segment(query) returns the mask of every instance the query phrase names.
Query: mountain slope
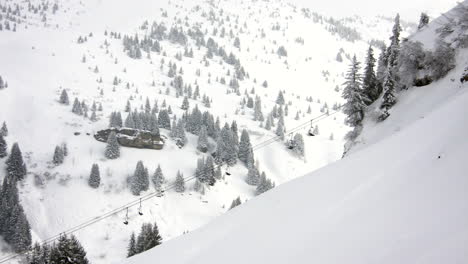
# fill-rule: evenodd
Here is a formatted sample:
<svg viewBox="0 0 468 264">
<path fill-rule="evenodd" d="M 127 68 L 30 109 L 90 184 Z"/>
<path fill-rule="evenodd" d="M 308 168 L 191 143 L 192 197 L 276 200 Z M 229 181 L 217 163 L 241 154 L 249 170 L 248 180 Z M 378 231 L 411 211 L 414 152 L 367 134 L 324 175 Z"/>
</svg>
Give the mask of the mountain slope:
<svg viewBox="0 0 468 264">
<path fill-rule="evenodd" d="M 355 146 L 343 159 L 277 188 L 241 206 L 214 220 L 211 224 L 123 262 L 127 264 L 162 262 L 181 263 L 303 263 L 466 263 L 468 259 L 468 182 L 466 157 L 468 153 L 468 118 L 466 112 L 468 101 L 468 85 L 458 82 L 468 62 L 468 49 L 458 49 L 457 54 L 457 66 L 444 78 L 423 87 L 414 87 L 401 92 L 389 118 L 381 123 L 376 123 L 371 115 L 365 122 L 363 132 Z M 418 33 L 413 37 L 422 41 L 430 48 L 436 35 L 427 34 L 422 38 Z"/>
<path fill-rule="evenodd" d="M 126 261 L 125 263 L 147 263 L 160 262 L 183 263 L 240 263 L 399 263 L 465 263 L 468 258 L 468 192 L 467 164 L 464 160 L 468 152 L 468 118 L 465 113 L 468 100 L 468 89 L 434 84 L 436 90 L 446 89 L 447 97 L 442 99 L 439 105 L 429 112 L 424 109 L 424 99 L 413 103 L 413 111 L 407 114 L 420 118 L 391 133 L 385 139 L 352 154 L 342 160 L 280 187 L 220 217 L 207 226 Z M 415 97 L 424 95 L 428 90 L 411 91 Z M 394 108 L 406 109 L 402 104 Z"/>
</svg>

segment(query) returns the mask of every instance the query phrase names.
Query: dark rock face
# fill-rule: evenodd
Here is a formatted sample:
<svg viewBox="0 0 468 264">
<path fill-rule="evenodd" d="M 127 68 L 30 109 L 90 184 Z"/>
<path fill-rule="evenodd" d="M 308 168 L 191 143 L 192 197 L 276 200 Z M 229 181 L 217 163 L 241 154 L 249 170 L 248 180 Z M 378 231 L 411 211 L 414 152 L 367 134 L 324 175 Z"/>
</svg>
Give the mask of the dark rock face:
<svg viewBox="0 0 468 264">
<path fill-rule="evenodd" d="M 107 142 L 108 137 L 111 132 L 115 132 L 117 136 L 118 143 L 122 146 L 135 148 L 154 149 L 159 150 L 163 148 L 164 144 L 164 140 L 158 135 L 153 135 L 151 132 L 134 129 L 126 128 L 111 128 L 103 130 L 97 132 L 94 136 L 95 139 L 101 142 Z"/>
<path fill-rule="evenodd" d="M 426 76 L 414 80 L 414 86 L 419 87 L 425 86 L 431 84 L 433 80 L 432 79 L 431 77 L 426 75 Z"/>
</svg>

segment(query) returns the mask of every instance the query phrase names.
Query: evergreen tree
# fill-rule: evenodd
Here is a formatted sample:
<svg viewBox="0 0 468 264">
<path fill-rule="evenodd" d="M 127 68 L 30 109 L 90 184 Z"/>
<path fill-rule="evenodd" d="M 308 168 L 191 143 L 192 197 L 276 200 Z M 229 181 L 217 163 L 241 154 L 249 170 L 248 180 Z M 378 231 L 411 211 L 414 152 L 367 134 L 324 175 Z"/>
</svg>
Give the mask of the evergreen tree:
<svg viewBox="0 0 468 264">
<path fill-rule="evenodd" d="M 233 200 L 229 209 L 229 210 L 233 209 L 233 208 L 238 206 L 242 204 L 240 197 L 237 197 L 237 198 Z"/>
<path fill-rule="evenodd" d="M 305 155 L 305 147 L 304 140 L 302 134 L 298 133 L 296 133 L 293 139 L 294 143 L 294 147 L 293 151 L 298 155 L 302 157 Z"/>
<path fill-rule="evenodd" d="M 78 99 L 79 98 L 75 98 L 72 108 L 72 112 L 78 115 L 83 115 L 83 109 L 81 104 Z"/>
<path fill-rule="evenodd" d="M 90 175 L 88 181 L 89 186 L 93 188 L 98 188 L 100 185 L 100 181 L 101 181 L 99 168 L 98 164 L 93 164 L 92 166 Z"/>
<path fill-rule="evenodd" d="M 261 172 L 263 173 L 260 175 L 258 184 L 256 190 L 256 195 L 259 195 L 275 187 L 275 185 L 271 180 L 266 178 L 266 176 L 265 172 Z"/>
<path fill-rule="evenodd" d="M 361 86 L 362 85 L 361 81 L 362 79 L 359 73 L 359 63 L 356 58 L 356 56 L 354 56 L 349 70 L 346 76 L 345 86 L 343 90 L 343 98 L 348 101 L 343 105 L 343 111 L 347 116 L 345 120 L 345 123 L 350 126 L 353 127 L 361 126 L 362 121 L 364 118 L 364 111 L 366 107 L 366 101 Z"/>
<path fill-rule="evenodd" d="M 7 144 L 3 136 L 3 135 L 0 134 L 0 159 L 6 157 L 7 155 Z"/>
<path fill-rule="evenodd" d="M 284 105 L 285 103 L 285 101 L 284 96 L 282 91 L 280 91 L 276 100 L 276 103 L 280 105 Z"/>
<path fill-rule="evenodd" d="M 13 175 L 9 174 L 4 177 L 0 192 L 0 236 L 2 236 L 5 242 L 9 244 L 15 252 L 21 252 L 30 248 L 32 239 L 31 238 L 30 227 L 22 206 L 20 203 L 17 186 L 17 178 Z"/>
<path fill-rule="evenodd" d="M 112 131 L 109 136 L 108 138 L 106 147 L 105 152 L 105 157 L 109 159 L 117 159 L 119 156 L 120 158 L 120 146 L 117 140 L 117 138 L 116 133 Z"/>
<path fill-rule="evenodd" d="M 69 237 L 66 235 L 62 235 L 58 240 L 58 242 L 54 244 L 51 250 L 50 255 L 49 263 L 53 264 L 58 263 L 63 263 L 84 264 L 90 264 L 86 256 L 86 252 L 74 235 L 72 235 Z"/>
<path fill-rule="evenodd" d="M 7 137 L 8 135 L 8 130 L 7 126 L 5 122 L 4 123 L 3 121 L 2 126 L 0 129 L 0 135 L 4 136 L 2 137 Z"/>
<path fill-rule="evenodd" d="M 248 172 L 246 180 L 246 183 L 250 185 L 257 185 L 259 182 L 259 173 L 257 168 L 254 163 L 253 158 L 254 157 L 249 157 L 248 164 L 247 163 Z"/>
<path fill-rule="evenodd" d="M 61 93 L 59 101 L 60 103 L 65 105 L 69 105 L 69 99 L 67 91 L 64 88 Z"/>
<path fill-rule="evenodd" d="M 247 130 L 244 129 L 241 134 L 241 138 L 240 139 L 238 156 L 240 161 L 241 161 L 245 164 L 247 164 L 247 163 L 249 156 L 252 152 L 252 147 L 250 142 L 250 138 L 248 133 Z"/>
<path fill-rule="evenodd" d="M 421 29 L 429 23 L 429 17 L 426 13 L 422 12 L 424 13 L 421 13 L 419 22 L 418 29 L 419 30 Z"/>
<path fill-rule="evenodd" d="M 209 144 L 208 141 L 207 131 L 206 126 L 203 125 L 200 130 L 197 143 L 197 148 L 199 151 L 204 153 L 208 151 Z"/>
<path fill-rule="evenodd" d="M 149 178 L 148 171 L 144 166 L 142 161 L 138 161 L 134 174 L 131 178 L 130 183 L 130 187 L 132 194 L 136 195 L 140 195 L 141 192 L 149 189 Z"/>
<path fill-rule="evenodd" d="M 182 103 L 181 108 L 181 109 L 186 110 L 190 109 L 189 108 L 189 103 L 188 98 L 189 97 L 185 96 Z"/>
<path fill-rule="evenodd" d="M 159 192 L 163 191 L 162 190 L 162 186 L 165 181 L 165 179 L 161 168 L 159 164 L 153 175 L 151 179 L 156 191 Z"/>
<path fill-rule="evenodd" d="M 365 102 L 367 106 L 368 105 L 372 104 L 375 100 L 377 100 L 380 95 L 376 75 L 374 70 L 376 61 L 374 57 L 372 46 L 369 46 L 368 52 L 367 54 L 366 63 L 364 71 L 364 76 L 362 86 L 365 97 L 364 99 L 370 99 Z"/>
<path fill-rule="evenodd" d="M 10 155 L 7 160 L 6 162 L 6 166 L 7 174 L 10 178 L 16 180 L 14 181 L 19 181 L 23 180 L 27 173 L 26 165 L 25 164 L 23 160 L 22 154 L 20 149 L 18 143 L 14 143 L 11 150 Z"/>
<path fill-rule="evenodd" d="M 129 257 L 133 256 L 137 254 L 136 247 L 135 233 L 133 231 L 130 237 L 129 244 L 127 251 L 127 257 Z"/>
<path fill-rule="evenodd" d="M 204 170 L 206 182 L 208 185 L 212 186 L 215 184 L 216 180 L 216 173 L 215 169 L 214 160 L 212 156 L 210 154 L 206 159 L 204 166 Z"/>
<path fill-rule="evenodd" d="M 177 174 L 175 182 L 175 191 L 181 193 L 185 192 L 185 181 L 183 175 L 179 170 L 177 173 Z"/>
<path fill-rule="evenodd" d="M 277 128 L 276 131 L 276 135 L 282 139 L 283 141 L 284 139 L 284 135 L 285 137 L 284 130 L 285 130 L 282 122 L 278 122 Z"/>
<path fill-rule="evenodd" d="M 171 128 L 171 123 L 169 115 L 167 110 L 163 109 L 164 110 L 160 110 L 158 116 L 158 122 L 160 127 L 163 128 L 170 130 Z"/>
<path fill-rule="evenodd" d="M 64 155 L 63 150 L 60 146 L 56 146 L 55 149 L 53 157 L 53 161 L 54 165 L 59 165 L 63 163 L 64 161 Z"/>
</svg>

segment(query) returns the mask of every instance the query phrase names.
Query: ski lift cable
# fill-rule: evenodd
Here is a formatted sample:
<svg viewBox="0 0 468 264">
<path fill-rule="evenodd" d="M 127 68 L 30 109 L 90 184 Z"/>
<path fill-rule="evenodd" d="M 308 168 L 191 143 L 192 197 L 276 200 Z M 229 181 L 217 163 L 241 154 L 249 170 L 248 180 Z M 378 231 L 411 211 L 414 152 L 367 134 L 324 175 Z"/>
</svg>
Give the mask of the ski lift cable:
<svg viewBox="0 0 468 264">
<path fill-rule="evenodd" d="M 99 216 L 94 217 L 58 234 L 48 238 L 39 243 L 42 246 L 50 244 L 56 241 L 61 237 L 65 235 L 70 235 L 96 223 L 104 220 L 126 210 L 128 220 L 128 212 L 129 208 L 139 205 L 143 202 L 158 196 L 162 192 L 171 190 L 175 188 L 177 184 L 173 183 L 161 190 L 150 193 L 112 210 Z M 316 123 L 321 121 L 338 113 L 342 106 L 339 106 L 333 113 L 329 114 L 325 113 L 313 118 L 302 124 L 286 131 L 285 134 L 293 133 L 298 131 L 309 125 L 311 121 Z M 281 136 L 275 136 L 252 147 L 252 151 L 255 151 L 279 140 L 283 140 Z M 0 259 L 0 264 L 30 253 L 32 252 L 32 248 L 15 254 L 10 255 Z M 184 178 L 184 183 L 191 181 L 197 178 L 196 176 L 192 176 Z M 225 164 L 222 162 L 213 167 L 215 169 L 219 168 Z"/>
</svg>

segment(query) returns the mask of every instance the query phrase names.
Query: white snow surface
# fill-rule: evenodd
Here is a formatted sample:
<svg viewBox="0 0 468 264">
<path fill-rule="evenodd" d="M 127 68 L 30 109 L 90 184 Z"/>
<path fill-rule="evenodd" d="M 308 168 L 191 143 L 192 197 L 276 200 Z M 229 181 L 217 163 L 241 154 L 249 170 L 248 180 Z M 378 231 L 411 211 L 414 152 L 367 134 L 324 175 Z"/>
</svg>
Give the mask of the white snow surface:
<svg viewBox="0 0 468 264">
<path fill-rule="evenodd" d="M 20 186 L 21 200 L 31 226 L 34 240 L 39 242 L 137 198 L 130 193 L 126 184 L 127 177 L 133 173 L 137 161 L 142 160 L 152 174 L 159 163 L 169 184 L 174 180 L 177 170 L 181 170 L 187 178 L 194 174 L 196 159 L 204 155 L 196 150 L 197 137 L 187 133 L 188 144 L 181 150 L 169 139 L 162 151 L 122 148 L 120 159 L 106 160 L 103 154 L 105 145 L 86 135 L 107 127 L 109 114 L 113 111 L 123 111 L 127 99 L 133 95 L 132 107 L 139 108 L 147 98 L 160 104 L 165 100 L 179 118 L 183 112 L 180 108 L 182 99 L 163 93 L 171 80 L 166 76 L 169 60 L 184 68 L 184 81 L 193 85 L 196 79 L 200 86 L 201 94 L 205 93 L 213 99 L 211 108 L 203 107 L 200 101 L 190 100 L 191 109 L 195 104 L 221 118 L 221 125 L 236 119 L 240 130 L 248 129 L 253 146 L 273 137 L 274 133 L 261 128 L 252 118 L 252 110 L 247 108 L 244 115 L 235 113 L 242 97 L 226 93 L 227 87 L 214 80 L 234 70 L 216 58 L 206 68 L 202 62 L 206 49 L 194 50 L 196 56 L 178 61 L 173 56 L 178 52 L 183 52 L 183 47 L 164 41 L 160 42 L 168 56 L 152 53 L 150 59 L 132 60 L 124 53 L 122 41 L 103 36 L 105 30 L 131 35 L 143 32 L 138 28 L 145 20 L 163 22 L 170 28 L 176 16 L 191 23 L 199 22 L 210 33 L 215 27 L 191 7 L 198 5 L 207 12 L 211 9 L 206 1 L 100 0 L 63 0 L 57 14 L 49 16 L 45 27 L 35 15 L 17 27 L 17 32 L 0 31 L 0 75 L 8 81 L 9 87 L 0 91 L 0 122 L 6 121 L 10 134 L 6 139 L 10 148 L 14 142 L 19 142 L 30 174 Z M 173 257 L 169 262 L 197 261 L 208 256 L 202 252 L 208 248 L 239 243 L 253 251 L 273 240 L 261 234 L 278 230 L 292 234 L 285 234 L 280 253 L 287 257 L 287 249 L 296 249 L 301 242 L 320 244 L 318 239 L 322 224 L 331 215 L 361 213 L 365 209 L 341 210 L 340 206 L 366 195 L 365 186 L 371 186 L 370 179 L 389 181 L 388 172 L 381 174 L 377 156 L 356 153 L 331 167 L 297 181 L 254 199 L 255 188 L 245 184 L 246 168 L 239 164 L 230 171 L 234 174 L 219 182 L 203 195 L 193 191 L 191 182 L 187 184 L 188 191 L 182 195 L 171 191 L 161 198 L 156 198 L 143 204 L 144 216 L 139 217 L 135 208 L 130 208 L 130 225 L 122 225 L 124 212 L 75 233 L 85 248 L 92 263 L 117 263 L 126 257 L 126 248 L 130 234 L 146 222 L 157 222 L 165 243 L 155 251 L 158 258 L 168 259 L 179 243 L 191 243 L 190 251 Z M 281 1 L 266 2 L 220 1 L 220 6 L 232 20 L 239 15 L 240 24 L 246 23 L 249 29 L 240 35 L 241 50 L 234 49 L 231 38 L 212 37 L 238 56 L 251 78 L 240 83 L 242 93 L 253 88 L 262 99 L 264 116 L 270 113 L 279 90 L 285 90 L 286 101 L 292 101 L 286 121 L 287 130 L 318 115 L 325 102 L 330 107 L 335 103 L 342 103 L 341 92 L 333 90 L 342 84 L 349 57 L 356 53 L 362 62 L 370 39 L 387 40 L 392 26 L 392 21 L 373 18 L 353 25 L 364 39 L 351 44 L 326 30 L 327 24 L 313 23 Z M 316 137 L 306 137 L 306 156 L 304 160 L 291 154 L 280 141 L 254 152 L 262 170 L 279 185 L 340 159 L 343 149 L 343 136 L 350 129 L 343 125 L 343 115 L 339 113 L 319 123 L 321 134 Z M 396 113 L 381 128 L 388 138 L 396 136 L 391 124 L 423 122 L 419 117 L 453 97 L 455 88 L 444 90 L 435 85 L 408 92 L 414 94 L 414 100 L 421 108 L 413 109 L 406 119 L 394 120 Z M 104 111 L 98 113 L 98 121 L 94 122 L 71 113 L 71 106 L 59 105 L 58 100 L 61 89 L 67 89 L 71 102 L 76 97 L 90 105 L 93 101 L 102 103 Z M 54 148 L 63 142 L 68 144 L 70 154 L 59 167 L 51 164 Z M 103 184 L 96 190 L 89 188 L 87 181 L 93 163 L 99 163 Z M 224 213 L 237 195 L 249 203 L 229 212 L 210 226 L 205 225 Z M 348 167 L 360 154 L 363 160 L 376 161 L 375 167 L 364 167 L 362 173 L 351 173 L 360 166 Z M 312 234 L 303 242 L 290 225 L 306 230 L 305 222 L 310 222 Z M 416 95 L 424 90 L 432 90 L 433 103 L 424 107 Z M 274 53 L 281 44 L 288 50 L 288 58 L 280 58 Z M 205 227 L 173 242 L 165 242 L 201 226 Z M 361 141 L 376 143 L 378 137 L 369 129 L 369 136 Z M 0 258 L 11 254 L 0 240 Z M 113 76 L 121 78 L 123 83 L 113 92 Z M 344 49 L 344 62 L 338 63 L 335 59 L 340 48 Z M 46 180 L 44 186 L 37 186 L 34 181 L 35 174 Z M 86 43 L 77 44 L 78 37 L 90 34 Z M 4 158 L 0 162 L 0 180 L 4 177 Z M 255 234 L 255 229 L 260 233 L 233 240 L 236 234 Z M 304 215 L 293 217 L 292 211 L 306 214 L 314 219 L 309 219 Z M 137 258 L 153 258 L 153 252 L 148 252 Z M 283 27 L 279 32 L 270 29 L 277 23 Z M 297 37 L 304 38 L 304 46 L 294 41 Z M 262 80 L 268 80 L 269 88 L 261 87 Z M 398 152 L 397 144 L 384 144 L 394 147 L 391 151 Z M 165 61 L 164 70 L 159 70 L 162 57 Z M 305 96 L 313 96 L 313 104 L 306 101 Z M 260 38 L 260 29 L 265 29 L 266 37 Z M 274 10 L 282 10 L 279 17 L 273 16 Z M 134 85 L 128 90 L 123 86 L 127 82 Z M 339 233 L 330 232 L 331 242 Z M 315 255 L 326 254 L 325 250 L 317 250 Z M 228 33 L 235 26 L 225 24 Z M 245 219 L 230 222 L 232 216 Z M 98 87 L 104 89 L 104 96 L 99 95 Z M 194 75 L 197 68 L 201 69 L 201 76 Z M 240 251 L 230 261 L 242 257 Z M 168 17 L 161 16 L 162 10 L 168 11 Z M 438 163 L 451 160 L 448 155 Z M 391 160 L 400 161 L 403 154 Z M 293 120 L 298 110 L 300 119 Z M 306 113 L 310 104 L 313 113 Z M 97 65 L 100 73 L 92 72 Z M 73 132 L 81 132 L 81 136 L 74 136 Z M 102 76 L 104 83 L 95 81 Z M 335 140 L 328 140 L 332 132 Z M 292 210 L 289 219 L 286 210 Z M 288 241 L 297 238 L 299 243 Z M 446 129 L 441 125 L 434 129 Z M 452 87 L 447 78 L 446 85 Z M 156 87 L 150 85 L 154 79 Z M 307 128 L 299 132 L 306 134 Z M 85 54 L 86 62 L 81 61 Z"/>
<path fill-rule="evenodd" d="M 468 85 L 458 81 L 468 62 L 468 49 L 457 50 L 457 66 L 444 78 L 424 87 L 414 87 L 399 94 L 398 101 L 387 120 L 377 124 L 371 112 L 366 120 L 364 128 L 356 146 L 343 159 L 280 186 L 263 195 L 240 206 L 219 217 L 209 224 L 190 233 L 122 262 L 126 264 L 172 263 L 176 264 L 217 263 L 357 263 L 425 263 L 468 263 L 468 165 L 466 158 L 468 154 Z M 432 44 L 434 36 L 424 36 L 413 35 Z"/>
</svg>

